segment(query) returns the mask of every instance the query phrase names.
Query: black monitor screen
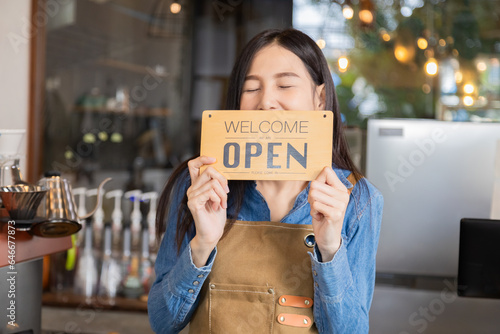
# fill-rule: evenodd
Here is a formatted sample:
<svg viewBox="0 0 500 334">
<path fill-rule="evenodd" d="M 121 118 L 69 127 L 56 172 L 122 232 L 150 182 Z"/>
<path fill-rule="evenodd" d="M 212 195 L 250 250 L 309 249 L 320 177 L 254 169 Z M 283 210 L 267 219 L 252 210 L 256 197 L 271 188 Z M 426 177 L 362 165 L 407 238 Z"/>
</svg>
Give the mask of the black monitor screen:
<svg viewBox="0 0 500 334">
<path fill-rule="evenodd" d="M 500 220 L 478 219 L 465 218 L 461 220 L 460 233 L 458 283 L 457 292 L 459 296 L 489 298 L 500 298 Z"/>
</svg>

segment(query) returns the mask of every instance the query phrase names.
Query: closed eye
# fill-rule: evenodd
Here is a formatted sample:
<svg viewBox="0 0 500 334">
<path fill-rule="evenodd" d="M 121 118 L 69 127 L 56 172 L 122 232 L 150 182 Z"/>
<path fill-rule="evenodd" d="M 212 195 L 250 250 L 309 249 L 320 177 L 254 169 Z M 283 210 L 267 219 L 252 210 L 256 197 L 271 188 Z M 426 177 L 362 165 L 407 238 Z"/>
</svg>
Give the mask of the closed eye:
<svg viewBox="0 0 500 334">
<path fill-rule="evenodd" d="M 256 89 L 248 89 L 242 91 L 244 92 L 255 92 L 259 90 L 259 88 L 254 88 Z"/>
</svg>

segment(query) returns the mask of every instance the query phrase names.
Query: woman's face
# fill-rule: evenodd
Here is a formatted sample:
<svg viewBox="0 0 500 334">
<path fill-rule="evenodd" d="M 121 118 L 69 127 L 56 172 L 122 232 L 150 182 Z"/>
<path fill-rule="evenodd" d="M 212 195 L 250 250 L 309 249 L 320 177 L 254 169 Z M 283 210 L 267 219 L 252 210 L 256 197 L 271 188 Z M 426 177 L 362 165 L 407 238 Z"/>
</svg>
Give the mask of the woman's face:
<svg viewBox="0 0 500 334">
<path fill-rule="evenodd" d="M 271 44 L 258 51 L 254 56 L 245 80 L 241 96 L 240 110 L 269 110 L 273 109 L 282 110 L 323 110 L 325 105 L 324 100 L 324 84 L 317 86 L 313 81 L 301 59 L 293 53 L 282 47 L 276 44 Z"/>
</svg>

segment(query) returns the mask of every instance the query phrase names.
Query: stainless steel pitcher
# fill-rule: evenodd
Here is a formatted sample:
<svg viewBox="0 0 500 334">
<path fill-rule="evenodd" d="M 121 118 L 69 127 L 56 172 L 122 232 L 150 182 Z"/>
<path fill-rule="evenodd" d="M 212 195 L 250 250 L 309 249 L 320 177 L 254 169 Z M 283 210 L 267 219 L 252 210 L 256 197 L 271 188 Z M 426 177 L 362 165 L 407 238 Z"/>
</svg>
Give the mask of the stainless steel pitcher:
<svg viewBox="0 0 500 334">
<path fill-rule="evenodd" d="M 58 237 L 67 236 L 78 232 L 81 228 L 80 220 L 86 219 L 93 215 L 100 204 L 100 196 L 97 196 L 98 200 L 94 209 L 85 215 L 80 217 L 77 214 L 77 209 L 72 192 L 72 188 L 70 182 L 66 179 L 62 179 L 59 172 L 48 172 L 37 184 L 47 189 L 47 193 L 44 205 L 41 208 L 40 216 L 47 217 L 45 221 L 35 224 L 32 228 L 32 233 L 39 236 L 46 237 Z M 106 183 L 112 179 L 107 178 L 100 183 L 98 190 L 98 194 Z"/>
</svg>

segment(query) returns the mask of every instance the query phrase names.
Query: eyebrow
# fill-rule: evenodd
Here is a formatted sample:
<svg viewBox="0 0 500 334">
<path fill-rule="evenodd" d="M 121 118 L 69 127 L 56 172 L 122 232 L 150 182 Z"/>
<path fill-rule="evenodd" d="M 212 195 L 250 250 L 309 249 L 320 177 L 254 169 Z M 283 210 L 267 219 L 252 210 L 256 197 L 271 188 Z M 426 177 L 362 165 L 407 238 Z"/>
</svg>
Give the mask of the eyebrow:
<svg viewBox="0 0 500 334">
<path fill-rule="evenodd" d="M 282 72 L 274 75 L 274 78 L 291 77 L 295 77 L 300 78 L 296 73 L 292 72 Z M 259 77 L 256 75 L 249 75 L 245 77 L 245 81 L 250 80 L 259 80 Z"/>
</svg>

